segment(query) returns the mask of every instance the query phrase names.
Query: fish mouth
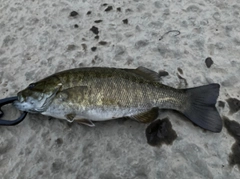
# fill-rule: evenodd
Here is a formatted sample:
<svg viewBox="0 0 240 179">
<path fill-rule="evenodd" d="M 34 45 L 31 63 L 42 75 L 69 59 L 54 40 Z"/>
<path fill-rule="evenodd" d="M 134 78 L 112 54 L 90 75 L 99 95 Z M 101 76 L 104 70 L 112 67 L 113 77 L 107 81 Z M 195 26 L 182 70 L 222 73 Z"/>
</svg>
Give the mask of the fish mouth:
<svg viewBox="0 0 240 179">
<path fill-rule="evenodd" d="M 18 100 L 15 101 L 11 104 L 19 110 L 22 111 L 26 111 L 25 105 L 26 106 L 23 102 L 21 102 Z"/>
<path fill-rule="evenodd" d="M 15 101 L 12 103 L 14 107 L 16 107 L 18 110 L 23 111 L 29 112 L 32 113 L 37 113 L 42 112 L 42 111 L 38 109 L 32 108 L 31 104 L 27 102 L 21 102 L 17 100 L 18 101 Z"/>
</svg>

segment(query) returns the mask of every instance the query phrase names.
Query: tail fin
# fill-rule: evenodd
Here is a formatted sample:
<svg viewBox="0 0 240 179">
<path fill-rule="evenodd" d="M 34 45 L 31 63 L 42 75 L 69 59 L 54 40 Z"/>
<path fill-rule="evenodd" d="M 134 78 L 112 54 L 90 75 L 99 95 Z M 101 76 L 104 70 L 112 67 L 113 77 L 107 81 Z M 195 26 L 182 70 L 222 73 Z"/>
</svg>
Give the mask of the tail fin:
<svg viewBox="0 0 240 179">
<path fill-rule="evenodd" d="M 189 118 L 192 122 L 205 129 L 214 132 L 220 132 L 222 129 L 222 120 L 215 106 L 217 98 L 218 98 L 220 85 L 218 84 L 209 84 L 211 85 L 207 85 L 194 88 L 186 89 L 186 93 L 187 93 L 190 99 L 190 104 L 188 108 L 186 110 L 182 111 L 185 116 Z"/>
</svg>

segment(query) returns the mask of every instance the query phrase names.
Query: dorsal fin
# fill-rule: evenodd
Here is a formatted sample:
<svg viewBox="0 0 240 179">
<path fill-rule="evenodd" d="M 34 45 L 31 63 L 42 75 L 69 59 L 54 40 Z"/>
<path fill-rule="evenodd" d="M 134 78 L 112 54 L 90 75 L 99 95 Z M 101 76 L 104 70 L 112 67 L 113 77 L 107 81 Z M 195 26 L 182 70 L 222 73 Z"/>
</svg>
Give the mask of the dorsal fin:
<svg viewBox="0 0 240 179">
<path fill-rule="evenodd" d="M 144 67 L 141 66 L 136 69 L 123 69 L 128 71 L 130 72 L 140 76 L 147 80 L 152 81 L 160 81 L 160 75 L 156 72 Z"/>
</svg>

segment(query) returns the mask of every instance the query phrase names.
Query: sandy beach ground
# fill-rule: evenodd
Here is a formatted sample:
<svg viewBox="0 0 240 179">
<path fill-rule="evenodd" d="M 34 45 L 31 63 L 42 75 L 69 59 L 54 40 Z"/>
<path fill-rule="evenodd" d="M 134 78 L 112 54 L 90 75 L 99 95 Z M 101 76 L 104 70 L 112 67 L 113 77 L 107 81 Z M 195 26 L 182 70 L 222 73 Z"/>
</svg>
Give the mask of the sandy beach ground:
<svg viewBox="0 0 240 179">
<path fill-rule="evenodd" d="M 239 99 L 240 87 L 240 0 L 223 1 L 211 0 L 141 0 L 125 1 L 107 0 L 103 1 L 97 0 L 51 0 L 0 0 L 0 98 L 13 96 L 32 82 L 39 80 L 54 73 L 67 69 L 80 67 L 103 66 L 125 68 L 135 68 L 141 65 L 155 71 L 166 70 L 169 75 L 162 78 L 162 83 L 177 88 L 188 88 L 217 82 L 221 85 L 217 108 L 221 115 L 240 123 L 240 113 L 235 103 L 236 113 L 229 113 L 230 105 L 226 102 L 230 97 Z M 229 157 L 232 153 L 231 148 L 236 141 L 224 127 L 221 133 L 212 133 L 195 126 L 187 120 L 172 112 L 163 112 L 160 117 L 168 116 L 173 128 L 176 132 L 178 138 L 170 145 L 163 145 L 159 147 L 153 147 L 148 144 L 145 135 L 145 130 L 148 125 L 129 120 L 119 120 L 97 123 L 95 129 L 74 123 L 70 124 L 64 121 L 40 115 L 29 114 L 23 122 L 13 127 L 0 126 L 0 178 L 15 179 L 49 178 L 62 179 L 70 178 L 75 179 L 170 179 L 177 178 L 182 179 L 191 178 L 234 179 L 239 177 L 239 166 L 231 164 Z M 7 116 L 12 118 L 17 115 L 17 111 L 11 106 L 6 106 Z M 211 57 L 213 64 L 208 68 L 205 62 L 207 57 Z M 178 30 L 180 34 L 175 31 L 166 33 L 171 30 Z"/>
</svg>

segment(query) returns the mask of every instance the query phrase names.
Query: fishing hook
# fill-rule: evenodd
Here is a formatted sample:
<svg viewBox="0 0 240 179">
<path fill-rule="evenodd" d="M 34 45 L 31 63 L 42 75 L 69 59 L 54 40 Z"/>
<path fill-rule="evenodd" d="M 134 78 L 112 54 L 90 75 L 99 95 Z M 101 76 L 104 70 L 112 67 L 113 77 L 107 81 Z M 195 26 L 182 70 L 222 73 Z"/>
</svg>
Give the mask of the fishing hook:
<svg viewBox="0 0 240 179">
<path fill-rule="evenodd" d="M 168 33 L 176 32 L 177 34 L 173 36 L 177 36 L 181 34 L 182 33 L 178 30 L 171 30 L 165 33 L 160 37 L 159 41 L 163 39 L 165 35 L 170 34 Z"/>
<path fill-rule="evenodd" d="M 17 119 L 13 120 L 7 120 L 1 119 L 4 115 L 4 113 L 1 109 L 1 107 L 5 105 L 13 102 L 18 99 L 17 96 L 13 96 L 15 97 L 3 98 L 5 99 L 0 99 L 0 126 L 2 125 L 3 126 L 11 126 L 16 125 L 23 121 L 27 114 L 28 113 L 24 111 Z"/>
</svg>

